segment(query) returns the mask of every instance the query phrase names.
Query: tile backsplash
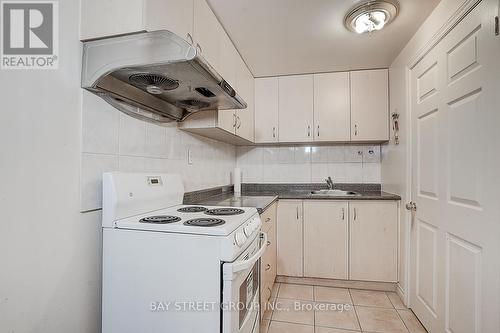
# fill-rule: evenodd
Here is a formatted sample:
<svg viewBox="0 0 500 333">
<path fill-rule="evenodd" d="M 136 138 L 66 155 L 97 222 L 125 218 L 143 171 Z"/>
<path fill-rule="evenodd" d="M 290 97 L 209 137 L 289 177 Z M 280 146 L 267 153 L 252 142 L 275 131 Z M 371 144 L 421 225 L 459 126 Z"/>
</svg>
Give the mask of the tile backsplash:
<svg viewBox="0 0 500 333">
<path fill-rule="evenodd" d="M 82 110 L 82 145 L 81 168 L 81 211 L 87 211 L 101 208 L 102 173 L 109 171 L 177 173 L 182 175 L 186 192 L 212 187 L 230 184 L 230 175 L 235 166 L 235 147 L 231 145 L 204 138 L 178 130 L 175 123 L 158 125 L 138 120 L 120 112 L 91 93 L 84 91 Z M 192 164 L 188 164 L 188 150 L 191 151 Z"/>
<path fill-rule="evenodd" d="M 381 177 L 381 163 L 380 145 L 333 145 L 329 146 L 297 146 L 275 147 L 237 147 L 236 154 L 237 165 L 243 172 L 242 182 L 247 183 L 300 183 L 323 182 L 328 176 L 332 177 L 335 183 L 380 183 Z"/>
</svg>

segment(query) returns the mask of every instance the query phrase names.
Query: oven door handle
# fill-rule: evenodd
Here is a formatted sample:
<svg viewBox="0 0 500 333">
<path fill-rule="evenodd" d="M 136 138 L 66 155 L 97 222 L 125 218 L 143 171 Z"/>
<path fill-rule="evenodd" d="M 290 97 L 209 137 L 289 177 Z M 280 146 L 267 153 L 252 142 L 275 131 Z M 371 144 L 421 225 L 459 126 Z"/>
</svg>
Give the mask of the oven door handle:
<svg viewBox="0 0 500 333">
<path fill-rule="evenodd" d="M 246 260 L 239 262 L 234 263 L 232 266 L 232 272 L 233 274 L 250 268 L 261 258 L 265 251 L 267 247 L 267 242 L 268 238 L 267 233 L 263 232 L 260 232 L 260 236 L 263 237 L 262 245 L 261 246 L 259 250 L 250 258 Z"/>
</svg>

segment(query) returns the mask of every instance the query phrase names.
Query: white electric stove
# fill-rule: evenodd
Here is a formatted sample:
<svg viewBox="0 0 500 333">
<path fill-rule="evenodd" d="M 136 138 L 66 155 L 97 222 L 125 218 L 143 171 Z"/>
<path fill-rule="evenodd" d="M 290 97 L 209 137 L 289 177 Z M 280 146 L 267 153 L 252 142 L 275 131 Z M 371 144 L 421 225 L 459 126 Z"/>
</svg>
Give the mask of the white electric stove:
<svg viewBox="0 0 500 333">
<path fill-rule="evenodd" d="M 117 173 L 104 173 L 103 183 L 103 333 L 118 332 L 170 332 L 257 333 L 259 328 L 258 292 L 259 288 L 259 260 L 265 250 L 268 236 L 260 231 L 261 222 L 256 209 L 247 207 L 223 207 L 182 205 L 184 190 L 180 176 L 167 174 Z"/>
</svg>

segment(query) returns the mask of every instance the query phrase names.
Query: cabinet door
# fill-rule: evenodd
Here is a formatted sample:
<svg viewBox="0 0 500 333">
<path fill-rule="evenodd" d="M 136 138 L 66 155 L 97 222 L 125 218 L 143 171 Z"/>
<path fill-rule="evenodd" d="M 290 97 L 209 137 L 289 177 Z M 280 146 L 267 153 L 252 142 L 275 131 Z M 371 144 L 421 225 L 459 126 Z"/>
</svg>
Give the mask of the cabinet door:
<svg viewBox="0 0 500 333">
<path fill-rule="evenodd" d="M 350 89 L 349 72 L 342 73 L 314 74 L 314 141 L 350 141 Z"/>
<path fill-rule="evenodd" d="M 271 78 L 261 78 L 255 79 L 255 143 L 265 143 L 278 142 L 278 79 L 276 76 Z"/>
<path fill-rule="evenodd" d="M 397 282 L 398 278 L 397 266 L 398 250 L 398 222 L 397 203 L 392 201 L 379 201 L 375 202 L 350 202 L 350 279 L 355 280 Z"/>
<path fill-rule="evenodd" d="M 351 72 L 351 141 L 385 141 L 389 139 L 388 79 L 388 69 L 372 70 Z"/>
<path fill-rule="evenodd" d="M 168 30 L 176 34 L 182 38 L 192 42 L 193 28 L 193 10 L 194 0 L 145 0 L 145 14 L 144 19 L 145 25 L 145 29 L 149 31 L 160 30 Z"/>
<path fill-rule="evenodd" d="M 236 73 L 237 59 L 239 58 L 239 54 L 224 30 L 220 28 L 220 42 L 219 46 L 220 64 L 220 73 L 224 79 L 234 88 L 236 88 Z M 218 127 L 235 134 L 235 128 L 236 122 L 235 115 L 235 110 L 220 110 L 218 113 Z"/>
<path fill-rule="evenodd" d="M 240 109 L 236 110 L 237 121 L 236 128 L 236 135 L 253 142 L 254 140 L 254 130 L 255 126 L 254 113 L 254 80 L 253 76 L 242 59 L 238 56 L 237 67 L 237 79 L 236 90 L 245 101 L 247 104 L 247 109 Z"/>
<path fill-rule="evenodd" d="M 340 279 L 348 279 L 348 202 L 324 201 L 304 201 L 304 277 Z"/>
<path fill-rule="evenodd" d="M 120 0 L 109 0 L 105 1 L 99 0 L 86 0 L 81 2 L 81 32 L 80 36 L 82 40 L 127 33 L 143 30 L 143 0 L 130 0 L 126 1 Z"/>
<path fill-rule="evenodd" d="M 279 142 L 305 142 L 312 141 L 313 137 L 313 75 L 299 75 L 295 76 L 279 77 Z"/>
<path fill-rule="evenodd" d="M 277 274 L 286 276 L 303 277 L 303 228 L 302 201 L 280 201 L 278 202 L 277 231 Z"/>
<path fill-rule="evenodd" d="M 219 51 L 220 29 L 222 29 L 216 17 L 205 0 L 194 0 L 194 26 L 193 31 L 194 42 L 198 49 L 201 50 L 201 54 L 208 62 L 215 69 L 220 73 L 219 58 Z"/>
</svg>

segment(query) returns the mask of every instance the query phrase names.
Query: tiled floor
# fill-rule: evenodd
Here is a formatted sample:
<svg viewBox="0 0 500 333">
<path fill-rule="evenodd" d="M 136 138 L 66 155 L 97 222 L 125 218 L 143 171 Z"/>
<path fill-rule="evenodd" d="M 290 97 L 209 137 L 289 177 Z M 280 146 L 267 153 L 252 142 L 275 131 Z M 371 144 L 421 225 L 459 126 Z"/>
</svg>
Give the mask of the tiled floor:
<svg viewBox="0 0 500 333">
<path fill-rule="evenodd" d="M 260 331 L 262 333 L 350 333 L 359 332 L 382 333 L 426 333 L 426 331 L 412 312 L 405 307 L 396 293 L 324 287 L 287 284 L 276 284 L 272 294 L 273 308 L 265 312 Z"/>
</svg>

